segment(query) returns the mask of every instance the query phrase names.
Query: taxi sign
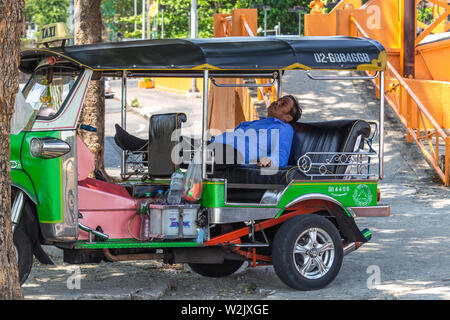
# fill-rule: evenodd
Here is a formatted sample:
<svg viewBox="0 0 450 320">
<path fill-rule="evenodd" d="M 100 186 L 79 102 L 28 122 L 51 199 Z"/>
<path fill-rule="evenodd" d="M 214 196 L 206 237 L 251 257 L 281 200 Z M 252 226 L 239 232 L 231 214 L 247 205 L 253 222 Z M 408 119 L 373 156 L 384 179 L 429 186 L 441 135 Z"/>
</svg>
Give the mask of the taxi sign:
<svg viewBox="0 0 450 320">
<path fill-rule="evenodd" d="M 72 39 L 73 37 L 70 33 L 68 27 L 63 23 L 53 23 L 55 24 L 50 24 L 46 25 L 40 30 L 37 43 L 39 44 L 43 44 L 51 42 Z"/>
</svg>

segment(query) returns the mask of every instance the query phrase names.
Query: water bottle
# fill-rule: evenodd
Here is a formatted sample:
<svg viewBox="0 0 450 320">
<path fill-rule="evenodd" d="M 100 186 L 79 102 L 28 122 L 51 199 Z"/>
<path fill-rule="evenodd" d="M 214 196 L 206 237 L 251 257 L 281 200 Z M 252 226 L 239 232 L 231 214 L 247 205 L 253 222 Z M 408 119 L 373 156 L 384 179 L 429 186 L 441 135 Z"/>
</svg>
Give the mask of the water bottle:
<svg viewBox="0 0 450 320">
<path fill-rule="evenodd" d="M 181 171 L 177 171 L 172 174 L 171 179 L 170 188 L 167 200 L 169 204 L 179 204 L 181 201 L 181 194 L 184 175 Z"/>
<path fill-rule="evenodd" d="M 205 229 L 203 228 L 197 228 L 197 237 L 196 241 L 199 245 L 203 245 L 205 240 Z"/>
<path fill-rule="evenodd" d="M 140 231 L 140 239 L 143 240 L 149 240 L 150 238 L 150 216 L 146 203 L 144 203 L 141 208 L 141 212 L 140 216 L 141 220 Z"/>
<path fill-rule="evenodd" d="M 164 202 L 164 191 L 162 190 L 158 190 L 156 195 L 155 198 L 155 203 L 159 204 L 163 204 Z"/>
</svg>

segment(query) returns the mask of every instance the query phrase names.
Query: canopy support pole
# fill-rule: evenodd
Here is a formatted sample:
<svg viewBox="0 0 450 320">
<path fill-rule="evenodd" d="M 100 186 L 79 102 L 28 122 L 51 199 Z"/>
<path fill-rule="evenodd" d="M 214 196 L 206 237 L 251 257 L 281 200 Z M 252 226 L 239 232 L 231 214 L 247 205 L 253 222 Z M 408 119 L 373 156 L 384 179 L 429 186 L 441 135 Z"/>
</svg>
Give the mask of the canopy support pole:
<svg viewBox="0 0 450 320">
<path fill-rule="evenodd" d="M 277 83 L 278 81 L 277 94 L 277 100 L 279 100 L 282 96 L 282 70 L 279 70 L 278 72 Z"/>
<path fill-rule="evenodd" d="M 208 98 L 208 89 L 209 71 L 204 69 L 203 76 L 203 99 L 202 122 L 202 174 L 202 178 L 204 181 L 207 177 L 206 171 L 207 165 L 207 132 Z"/>
<path fill-rule="evenodd" d="M 385 72 L 383 71 L 381 72 L 380 73 L 380 100 L 379 123 L 379 179 L 383 180 L 384 176 L 384 123 L 385 101 Z"/>
<path fill-rule="evenodd" d="M 126 98 L 127 90 L 127 76 L 126 71 L 122 71 L 121 92 L 121 126 L 125 131 L 126 129 L 126 102 L 127 96 Z M 121 175 L 122 179 L 125 179 L 126 175 L 126 171 L 125 152 L 126 151 L 122 150 L 121 155 Z"/>
</svg>

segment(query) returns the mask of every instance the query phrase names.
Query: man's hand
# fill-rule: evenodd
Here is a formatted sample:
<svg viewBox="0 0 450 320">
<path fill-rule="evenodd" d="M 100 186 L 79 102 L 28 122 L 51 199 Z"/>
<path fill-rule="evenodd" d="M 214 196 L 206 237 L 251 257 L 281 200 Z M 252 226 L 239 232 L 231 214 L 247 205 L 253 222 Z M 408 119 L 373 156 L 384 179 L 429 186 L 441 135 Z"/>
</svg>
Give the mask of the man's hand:
<svg viewBox="0 0 450 320">
<path fill-rule="evenodd" d="M 257 166 L 260 167 L 271 167 L 272 165 L 272 160 L 267 157 L 265 157 L 261 158 L 257 163 Z"/>
</svg>

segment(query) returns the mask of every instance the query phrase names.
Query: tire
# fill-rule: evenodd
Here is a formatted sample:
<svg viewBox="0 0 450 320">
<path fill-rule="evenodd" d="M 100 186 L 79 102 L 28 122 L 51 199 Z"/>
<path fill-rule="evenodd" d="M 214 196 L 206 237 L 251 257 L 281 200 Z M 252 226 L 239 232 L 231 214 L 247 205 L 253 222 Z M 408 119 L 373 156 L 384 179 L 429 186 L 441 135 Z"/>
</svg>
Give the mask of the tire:
<svg viewBox="0 0 450 320">
<path fill-rule="evenodd" d="M 17 227 L 14 232 L 13 239 L 17 257 L 18 263 L 19 275 L 20 285 L 22 285 L 27 279 L 31 271 L 33 263 L 33 253 L 31 241 L 27 235 L 22 229 Z"/>
<path fill-rule="evenodd" d="M 193 271 L 203 276 L 208 277 L 225 277 L 230 275 L 235 272 L 243 265 L 244 261 L 230 260 L 225 260 L 223 264 L 210 264 L 190 263 L 188 264 Z"/>
<path fill-rule="evenodd" d="M 281 280 L 287 285 L 292 288 L 303 291 L 320 289 L 325 287 L 333 281 L 339 272 L 342 264 L 343 254 L 342 241 L 339 232 L 333 223 L 324 217 L 314 214 L 297 216 L 289 220 L 280 227 L 275 236 L 273 244 L 272 257 L 272 262 L 276 273 Z"/>
</svg>

